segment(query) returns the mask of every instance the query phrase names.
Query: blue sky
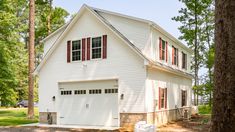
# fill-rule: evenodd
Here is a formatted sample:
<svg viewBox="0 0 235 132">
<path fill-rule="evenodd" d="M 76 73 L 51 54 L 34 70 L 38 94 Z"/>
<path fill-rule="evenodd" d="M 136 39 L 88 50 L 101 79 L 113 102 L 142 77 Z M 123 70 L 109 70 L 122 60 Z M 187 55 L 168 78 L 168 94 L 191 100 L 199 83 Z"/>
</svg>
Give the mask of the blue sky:
<svg viewBox="0 0 235 132">
<path fill-rule="evenodd" d="M 178 15 L 178 10 L 183 7 L 182 3 L 181 3 L 177 0 L 54 0 L 53 3 L 54 6 L 58 6 L 63 8 L 67 10 L 70 14 L 73 14 L 77 12 L 84 3 L 90 6 L 103 9 L 120 13 L 145 19 L 151 20 L 155 22 L 171 34 L 177 38 L 180 36 L 180 33 L 178 29 L 177 29 L 180 25 L 181 24 L 171 20 L 172 17 Z"/>
</svg>

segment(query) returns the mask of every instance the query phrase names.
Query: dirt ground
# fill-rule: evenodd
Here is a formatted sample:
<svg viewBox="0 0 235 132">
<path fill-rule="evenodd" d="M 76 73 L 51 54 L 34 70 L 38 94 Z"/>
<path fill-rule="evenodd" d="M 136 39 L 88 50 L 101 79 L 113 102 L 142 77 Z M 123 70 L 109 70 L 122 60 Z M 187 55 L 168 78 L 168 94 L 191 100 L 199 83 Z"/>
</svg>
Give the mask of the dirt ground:
<svg viewBox="0 0 235 132">
<path fill-rule="evenodd" d="M 179 121 L 170 123 L 164 126 L 162 126 L 158 128 L 157 129 L 158 132 L 205 132 L 209 131 L 210 125 L 210 116 L 208 115 L 205 115 L 201 116 L 193 116 L 191 120 L 189 121 Z M 50 128 L 44 127 L 26 126 L 17 126 L 15 127 L 0 127 L 0 132 L 109 132 L 106 130 L 101 130 L 77 129 L 59 128 Z M 133 130 L 121 128 L 121 129 L 113 131 L 116 132 L 122 132 L 133 131 Z"/>
<path fill-rule="evenodd" d="M 157 131 L 162 132 L 208 132 L 210 128 L 210 115 L 196 115 L 191 117 L 193 118 L 192 119 L 188 121 L 179 121 L 167 124 L 167 125 L 157 128 Z"/>
</svg>

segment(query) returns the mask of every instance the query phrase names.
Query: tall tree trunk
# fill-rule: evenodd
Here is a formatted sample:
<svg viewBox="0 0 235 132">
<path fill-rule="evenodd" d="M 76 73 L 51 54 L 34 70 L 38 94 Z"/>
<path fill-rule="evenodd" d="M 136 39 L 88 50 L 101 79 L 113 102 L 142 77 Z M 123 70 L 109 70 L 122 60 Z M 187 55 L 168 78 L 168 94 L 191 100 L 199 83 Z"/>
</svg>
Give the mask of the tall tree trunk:
<svg viewBox="0 0 235 132">
<path fill-rule="evenodd" d="M 28 76 L 29 82 L 28 80 L 29 85 L 28 96 L 28 117 L 29 119 L 33 119 L 34 117 L 34 82 L 33 73 L 35 65 L 34 62 L 35 61 L 34 49 L 35 32 L 34 26 L 35 8 L 35 2 L 34 0 L 30 0 L 29 7 L 30 7 L 29 16 L 29 47 L 28 45 L 29 53 L 29 69 Z"/>
<path fill-rule="evenodd" d="M 197 12 L 197 0 L 195 0 L 195 10 L 194 8 L 195 14 L 195 19 L 194 17 L 195 21 L 195 30 L 194 28 L 195 33 L 195 37 L 194 44 L 195 42 L 194 53 L 195 68 L 194 70 L 195 74 L 194 72 L 194 82 L 195 80 L 194 85 L 197 89 L 198 83 L 198 65 L 197 67 L 198 63 L 198 47 L 197 43 L 198 44 L 197 40 L 198 36 L 197 38 L 198 28 L 198 24 L 197 17 L 198 19 Z M 194 101 L 195 105 L 198 105 L 198 98 L 197 91 L 198 90 L 194 89 Z"/>
<path fill-rule="evenodd" d="M 215 71 L 214 82 L 215 84 L 213 98 L 212 123 L 212 127 L 211 131 L 216 132 L 235 132 L 235 0 L 216 0 L 215 19 Z"/>
<path fill-rule="evenodd" d="M 49 7 L 50 5 L 49 9 L 49 13 L 47 17 L 47 30 L 48 36 L 51 32 L 51 21 L 52 7 L 52 0 L 49 0 Z"/>
</svg>

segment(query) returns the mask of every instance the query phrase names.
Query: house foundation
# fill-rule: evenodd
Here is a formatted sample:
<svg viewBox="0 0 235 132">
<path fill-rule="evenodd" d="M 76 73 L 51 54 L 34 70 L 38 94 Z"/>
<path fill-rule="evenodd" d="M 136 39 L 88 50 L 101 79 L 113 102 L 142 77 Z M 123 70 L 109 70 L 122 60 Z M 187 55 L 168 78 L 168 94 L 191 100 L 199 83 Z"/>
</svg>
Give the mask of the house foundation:
<svg viewBox="0 0 235 132">
<path fill-rule="evenodd" d="M 48 114 L 50 113 L 52 118 L 52 124 L 57 124 L 56 119 L 57 121 L 57 112 L 43 112 L 39 112 L 39 123 L 44 124 L 49 124 L 48 119 Z"/>
</svg>

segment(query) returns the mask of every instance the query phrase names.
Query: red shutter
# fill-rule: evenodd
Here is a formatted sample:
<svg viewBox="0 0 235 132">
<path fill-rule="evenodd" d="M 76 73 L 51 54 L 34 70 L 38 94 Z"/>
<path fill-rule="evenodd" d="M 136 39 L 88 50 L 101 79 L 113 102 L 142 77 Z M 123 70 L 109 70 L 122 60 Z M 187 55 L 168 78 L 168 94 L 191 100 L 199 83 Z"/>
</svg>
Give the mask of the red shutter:
<svg viewBox="0 0 235 132">
<path fill-rule="evenodd" d="M 90 60 L 90 38 L 91 37 L 87 38 L 87 60 Z"/>
<path fill-rule="evenodd" d="M 85 45 L 86 39 L 84 37 L 82 40 L 82 61 L 85 61 Z"/>
<path fill-rule="evenodd" d="M 103 35 L 103 59 L 106 59 L 107 57 L 107 35 Z"/>
<path fill-rule="evenodd" d="M 174 47 L 172 45 L 172 66 L 174 63 Z"/>
<path fill-rule="evenodd" d="M 161 109 L 161 88 L 159 86 L 159 109 Z"/>
<path fill-rule="evenodd" d="M 164 89 L 165 93 L 165 110 L 167 107 L 167 88 Z"/>
<path fill-rule="evenodd" d="M 71 56 L 70 58 L 71 50 L 71 41 L 67 41 L 67 63 L 70 63 L 71 59 L 70 61 Z"/>
<path fill-rule="evenodd" d="M 166 40 L 166 63 L 168 60 L 168 42 Z"/>
<path fill-rule="evenodd" d="M 159 59 L 162 60 L 162 40 L 160 36 L 159 39 Z"/>
</svg>

